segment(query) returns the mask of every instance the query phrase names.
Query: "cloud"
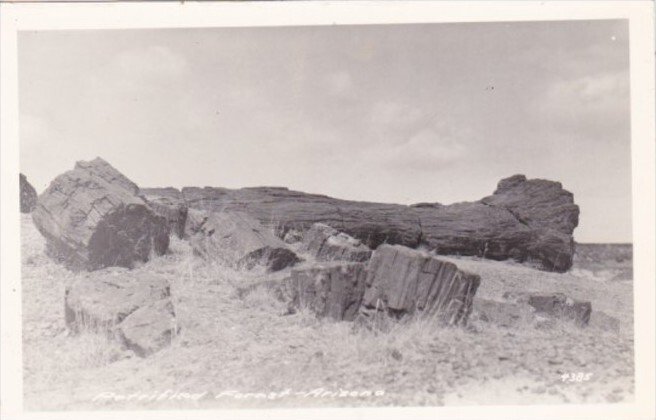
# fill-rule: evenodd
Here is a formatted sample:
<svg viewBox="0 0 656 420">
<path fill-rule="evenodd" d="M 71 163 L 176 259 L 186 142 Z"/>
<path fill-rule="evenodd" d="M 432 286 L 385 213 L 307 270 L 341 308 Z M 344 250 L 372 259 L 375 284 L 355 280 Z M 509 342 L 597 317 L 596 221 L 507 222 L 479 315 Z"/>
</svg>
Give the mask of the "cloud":
<svg viewBox="0 0 656 420">
<path fill-rule="evenodd" d="M 445 121 L 440 121 L 439 117 L 430 112 L 412 105 L 390 101 L 377 102 L 372 108 L 369 119 L 373 141 L 369 143 L 369 147 L 366 152 L 373 161 L 391 168 L 410 170 L 437 170 L 460 160 L 465 156 L 467 149 L 465 143 L 466 137 L 464 131 Z"/>
<path fill-rule="evenodd" d="M 375 157 L 379 162 L 392 168 L 414 171 L 431 171 L 440 169 L 460 161 L 466 155 L 466 148 L 462 141 L 455 136 L 448 129 L 432 127 L 420 130 L 409 137 L 405 142 L 379 147 L 375 153 Z"/>
<path fill-rule="evenodd" d="M 555 81 L 547 88 L 538 105 L 539 116 L 554 129 L 561 131 L 584 131 L 596 134 L 601 134 L 627 128 L 629 121 L 629 76 L 627 70 L 617 72 L 610 72 L 563 80 Z"/>
<path fill-rule="evenodd" d="M 145 48 L 128 50 L 117 55 L 114 61 L 115 64 L 121 72 L 132 77 L 147 78 L 158 77 L 168 78 L 180 76 L 187 70 L 188 65 L 186 59 L 179 55 L 171 51 L 168 47 L 162 46 L 150 46 Z"/>
</svg>

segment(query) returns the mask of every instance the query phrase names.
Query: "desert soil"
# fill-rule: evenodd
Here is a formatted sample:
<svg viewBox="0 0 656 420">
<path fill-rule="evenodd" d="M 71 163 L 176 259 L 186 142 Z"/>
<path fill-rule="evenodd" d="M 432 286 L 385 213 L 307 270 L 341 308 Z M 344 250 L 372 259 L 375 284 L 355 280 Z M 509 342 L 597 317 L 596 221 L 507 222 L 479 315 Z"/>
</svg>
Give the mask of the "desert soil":
<svg viewBox="0 0 656 420">
<path fill-rule="evenodd" d="M 537 329 L 532 325 L 502 326 L 472 318 L 468 328 L 440 328 L 422 319 L 397 322 L 375 319 L 369 325 L 319 320 L 306 310 L 293 314 L 263 286 L 248 293 L 239 293 L 243 287 L 271 278 L 282 278 L 286 272 L 271 275 L 237 272 L 223 267 L 210 265 L 193 255 L 187 243 L 173 238 L 170 252 L 135 269 L 134 276 L 150 271 L 168 277 L 180 331 L 169 347 L 143 360 L 104 337 L 90 332 L 71 337 L 64 323 L 64 288 L 77 276 L 44 256 L 44 241 L 27 214 L 22 216 L 22 285 L 24 400 L 26 410 L 55 410 L 355 406 L 573 403 L 630 402 L 634 394 L 632 281 L 610 281 L 590 275 L 546 273 L 519 264 L 444 256 L 464 269 L 480 273 L 482 280 L 476 298 L 501 301 L 504 291 L 562 292 L 574 298 L 592 301 L 592 307 L 620 320 L 619 334 L 596 324 L 582 329 L 561 320 L 549 328 Z"/>
</svg>

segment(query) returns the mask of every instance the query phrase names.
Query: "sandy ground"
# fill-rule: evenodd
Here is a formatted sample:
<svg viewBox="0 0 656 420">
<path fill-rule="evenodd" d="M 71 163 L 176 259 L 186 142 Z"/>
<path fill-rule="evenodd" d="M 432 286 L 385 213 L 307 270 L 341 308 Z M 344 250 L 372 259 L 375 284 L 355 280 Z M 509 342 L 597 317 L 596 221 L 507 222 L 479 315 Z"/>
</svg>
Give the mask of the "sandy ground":
<svg viewBox="0 0 656 420">
<path fill-rule="evenodd" d="M 235 272 L 222 267 L 212 267 L 193 256 L 186 242 L 173 240 L 170 254 L 153 260 L 133 272 L 156 272 L 168 278 L 181 331 L 173 340 L 171 346 L 143 360 L 92 332 L 70 337 L 64 323 L 64 287 L 76 275 L 50 261 L 43 253 L 44 242 L 28 215 L 22 218 L 22 256 L 24 401 L 26 410 L 60 410 L 276 407 L 504 404 L 631 402 L 634 392 L 632 283 L 541 272 L 522 265 L 466 258 L 447 258 L 483 277 L 477 298 L 499 300 L 505 291 L 563 292 L 574 298 L 591 300 L 593 308 L 621 320 L 619 334 L 595 325 L 582 329 L 564 322 L 543 330 L 527 325 L 507 327 L 473 319 L 467 329 L 439 328 L 419 319 L 396 323 L 377 318 L 378 327 L 316 319 L 306 311 L 284 316 L 286 307 L 262 287 L 240 298 L 238 288 L 265 279 L 260 275 Z"/>
</svg>

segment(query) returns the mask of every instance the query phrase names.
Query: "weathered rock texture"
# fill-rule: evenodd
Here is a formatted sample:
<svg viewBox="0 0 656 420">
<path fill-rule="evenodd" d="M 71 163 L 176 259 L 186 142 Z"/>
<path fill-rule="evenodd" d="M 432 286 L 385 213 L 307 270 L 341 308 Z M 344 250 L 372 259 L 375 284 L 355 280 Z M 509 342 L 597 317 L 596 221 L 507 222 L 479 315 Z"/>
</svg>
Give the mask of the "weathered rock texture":
<svg viewBox="0 0 656 420">
<path fill-rule="evenodd" d="M 284 242 L 272 234 L 269 229 L 264 227 L 256 220 L 246 214 L 233 212 L 210 212 L 205 215 L 193 229 L 190 241 L 196 253 L 208 260 L 218 260 L 237 269 L 252 269 L 258 266 L 265 267 L 267 271 L 272 272 L 280 270 L 293 265 L 300 261 L 294 252 L 290 250 Z M 196 224 L 197 212 L 192 218 Z"/>
<path fill-rule="evenodd" d="M 424 253 L 401 246 L 382 245 L 377 248 L 368 264 L 365 291 L 362 303 L 363 309 L 381 309 L 398 316 L 420 312 L 427 314 L 449 325 L 465 325 L 472 308 L 472 301 L 480 282 L 480 276 L 460 270 L 455 264 L 440 260 Z"/>
<path fill-rule="evenodd" d="M 314 224 L 303 236 L 302 248 L 321 261 L 331 261 L 340 260 L 358 262 L 364 262 L 369 260 L 372 251 L 358 240 L 348 235 L 339 232 L 335 229 L 325 224 Z"/>
<path fill-rule="evenodd" d="M 110 266 L 132 267 L 136 261 L 147 261 L 152 252 L 162 255 L 168 249 L 170 229 L 166 219 L 153 212 L 135 184 L 102 159 L 98 158 L 89 162 L 78 162 L 74 169 L 58 176 L 40 196 L 32 216 L 36 226 L 47 241 L 47 253 L 70 268 L 93 270 Z"/>
<path fill-rule="evenodd" d="M 353 321 L 359 312 L 360 305 L 363 297 L 366 277 L 365 265 L 361 263 L 326 263 L 315 267 L 304 269 L 293 269 L 288 280 L 293 308 L 307 307 L 320 317 L 329 317 L 336 320 Z"/>
<path fill-rule="evenodd" d="M 172 231 L 180 238 L 183 238 L 185 230 L 188 208 L 180 192 L 176 188 L 169 187 L 167 188 L 143 188 L 139 191 L 145 197 L 153 211 L 157 214 L 164 217 L 168 222 Z"/>
<path fill-rule="evenodd" d="M 233 190 L 222 188 L 203 188 L 189 187 L 181 189 L 184 200 L 190 208 L 221 211 L 240 211 L 248 213 L 282 237 L 291 229 L 308 231 L 314 223 L 323 223 L 362 241 L 366 245 L 374 249 L 383 243 L 398 244 L 413 248 L 423 244 L 442 254 L 474 255 L 497 260 L 511 259 L 534 262 L 544 270 L 563 272 L 571 267 L 574 248 L 572 233 L 578 222 L 579 209 L 573 202 L 573 195 L 562 188 L 560 183 L 544 180 L 528 180 L 521 174 L 500 181 L 494 194 L 479 201 L 447 205 L 424 203 L 411 206 L 350 201 L 335 199 L 325 196 L 292 191 L 285 188 L 262 187 Z"/>
<path fill-rule="evenodd" d="M 586 326 L 589 322 L 592 310 L 590 302 L 578 301 L 573 300 L 565 295 L 560 293 L 556 293 L 548 295 L 533 295 L 529 297 L 528 304 L 534 308 L 537 313 L 543 313 L 558 318 L 570 320 L 580 326 Z"/>
<path fill-rule="evenodd" d="M 27 180 L 26 176 L 21 173 L 20 176 L 20 209 L 21 213 L 28 213 L 32 212 L 36 205 L 37 201 L 37 195 L 36 191 L 33 187 Z"/>
<path fill-rule="evenodd" d="M 168 345 L 178 329 L 175 323 L 175 313 L 170 298 L 170 288 L 166 279 L 147 273 L 136 274 L 123 269 L 107 269 L 91 273 L 78 279 L 66 288 L 65 297 L 65 318 L 68 328 L 74 333 L 89 331 L 104 333 L 109 337 L 117 340 L 140 356 L 146 356 Z"/>
</svg>

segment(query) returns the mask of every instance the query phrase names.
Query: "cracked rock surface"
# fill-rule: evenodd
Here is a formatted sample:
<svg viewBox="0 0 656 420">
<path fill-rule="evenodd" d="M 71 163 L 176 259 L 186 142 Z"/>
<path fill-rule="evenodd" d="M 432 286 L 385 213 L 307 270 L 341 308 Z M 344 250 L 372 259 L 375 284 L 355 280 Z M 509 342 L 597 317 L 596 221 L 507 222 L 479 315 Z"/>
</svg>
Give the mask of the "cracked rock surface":
<svg viewBox="0 0 656 420">
<path fill-rule="evenodd" d="M 93 270 L 113 266 L 132 268 L 138 262 L 146 262 L 152 253 L 160 255 L 166 252 L 169 244 L 169 226 L 165 218 L 154 213 L 140 193 L 136 185 L 101 158 L 88 162 L 78 162 L 74 169 L 59 175 L 39 197 L 37 205 L 32 214 L 35 225 L 47 241 L 47 254 L 73 270 Z"/>
<path fill-rule="evenodd" d="M 177 333 L 174 310 L 170 297 L 170 284 L 165 278 L 149 273 L 136 274 L 127 270 L 113 268 L 95 272 L 79 278 L 65 288 L 65 319 L 68 329 L 75 334 L 86 331 L 100 332 L 117 341 L 143 358 L 170 344 L 171 337 Z"/>
<path fill-rule="evenodd" d="M 192 218 L 197 224 L 190 239 L 190 243 L 196 253 L 207 260 L 219 261 L 237 269 L 245 269 L 250 270 L 260 266 L 271 272 L 278 271 L 295 264 L 300 261 L 296 254 L 280 239 L 275 236 L 268 228 L 264 227 L 256 220 L 244 213 L 230 212 L 209 212 L 203 216 L 194 211 Z"/>
</svg>

